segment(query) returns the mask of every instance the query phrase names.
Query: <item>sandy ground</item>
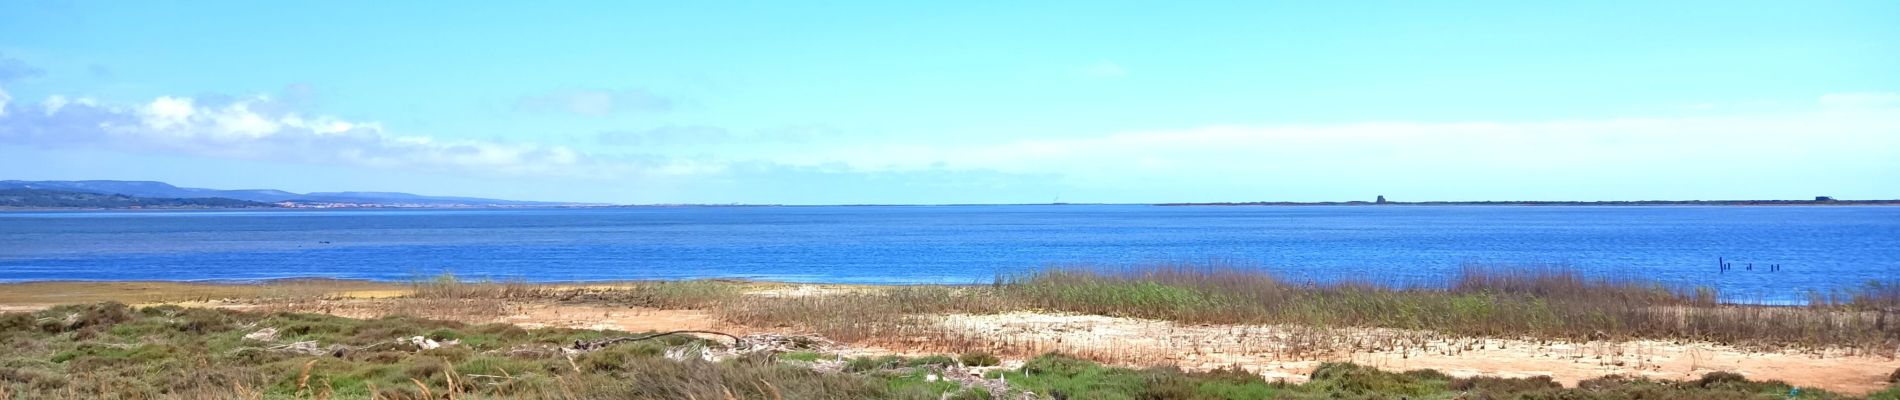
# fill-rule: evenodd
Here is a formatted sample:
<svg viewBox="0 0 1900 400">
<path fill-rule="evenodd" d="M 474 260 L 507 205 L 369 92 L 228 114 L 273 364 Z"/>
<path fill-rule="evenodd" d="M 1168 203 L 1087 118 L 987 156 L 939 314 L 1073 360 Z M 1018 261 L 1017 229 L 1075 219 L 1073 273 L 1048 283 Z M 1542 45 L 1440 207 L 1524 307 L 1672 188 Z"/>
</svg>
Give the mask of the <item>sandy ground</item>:
<svg viewBox="0 0 1900 400">
<path fill-rule="evenodd" d="M 1321 330 L 1299 327 L 1256 325 L 1189 325 L 1165 321 L 1101 316 L 1021 312 L 991 315 L 937 315 L 939 329 L 972 338 L 985 338 L 1004 354 L 1036 354 L 1053 350 L 1130 366 L 1172 365 L 1194 371 L 1237 365 L 1269 378 L 1302 383 L 1314 368 L 1324 361 L 1348 361 L 1394 371 L 1431 368 L 1455 376 L 1550 377 L 1571 387 L 1581 380 L 1615 374 L 1690 381 L 1712 371 L 1738 372 L 1752 379 L 1775 379 L 1856 396 L 1885 388 L 1887 375 L 1900 368 L 1900 349 L 1888 356 L 1851 355 L 1834 351 L 1754 351 L 1716 344 L 1651 341 L 1573 343 L 1510 339 L 1464 339 L 1443 337 L 1427 332 L 1380 329 Z M 512 303 L 505 315 L 461 315 L 446 318 L 471 323 L 507 322 L 522 326 L 633 331 L 712 330 L 741 335 L 760 333 L 798 334 L 788 329 L 747 327 L 724 323 L 707 311 L 566 304 Z M 340 300 L 331 307 L 310 310 L 357 318 L 370 318 L 390 313 L 401 300 Z M 838 351 L 845 354 L 920 354 L 906 349 L 857 344 Z M 769 295 L 812 295 L 812 291 L 794 292 Z"/>
<path fill-rule="evenodd" d="M 1361 329 L 1318 332 L 1308 328 L 1275 326 L 1186 325 L 1163 321 L 1084 315 L 1013 313 L 996 315 L 948 315 L 940 318 L 941 327 L 975 337 L 989 337 L 1038 351 L 1059 351 L 1137 365 L 1174 365 L 1198 371 L 1236 364 L 1272 379 L 1300 382 L 1322 361 L 1348 361 L 1389 370 L 1434 369 L 1455 376 L 1485 375 L 1507 377 L 1549 376 L 1569 386 L 1586 379 L 1615 374 L 1687 381 L 1712 371 L 1737 372 L 1753 379 L 1771 379 L 1848 394 L 1864 394 L 1886 387 L 1885 377 L 1900 367 L 1896 354 L 1869 356 L 1826 351 L 1761 352 L 1714 344 L 1649 341 L 1568 343 L 1507 339 L 1462 339 L 1438 337 L 1427 332 Z M 1313 348 L 1337 348 L 1333 351 L 1309 351 Z"/>
<path fill-rule="evenodd" d="M 1886 375 L 1900 368 L 1900 348 L 1882 356 L 1852 355 L 1831 351 L 1753 351 L 1715 344 L 1649 341 L 1572 343 L 1509 339 L 1468 339 L 1444 337 L 1427 332 L 1377 329 L 1323 330 L 1300 327 L 1251 325 L 1189 325 L 1164 321 L 1100 316 L 1020 312 L 994 315 L 937 315 L 938 330 L 995 347 L 998 353 L 1028 355 L 1054 350 L 1129 366 L 1173 365 L 1194 371 L 1237 365 L 1272 379 L 1300 382 L 1323 361 L 1349 361 L 1390 370 L 1433 368 L 1455 376 L 1487 375 L 1508 377 L 1549 376 L 1570 386 L 1581 380 L 1619 373 L 1663 379 L 1693 379 L 1712 371 L 1733 371 L 1755 379 L 1779 379 L 1795 385 L 1857 395 L 1885 388 Z M 189 305 L 252 310 L 294 310 L 366 319 L 400 313 L 472 323 L 509 323 L 522 326 L 632 331 L 709 330 L 742 335 L 758 333 L 798 334 L 788 328 L 757 328 L 724 323 L 710 312 L 566 303 L 390 299 L 406 293 L 393 286 L 324 282 L 302 290 L 327 294 L 323 300 L 309 298 L 275 303 L 180 300 L 255 295 L 253 289 L 210 290 L 138 283 L 101 285 L 52 283 L 9 287 L 0 294 L 0 312 L 37 310 L 58 303 L 140 299 Z M 823 296 L 863 289 L 846 286 L 779 285 L 759 287 L 748 294 L 763 297 Z M 856 344 L 839 352 L 846 354 L 914 354 L 924 350 Z"/>
</svg>

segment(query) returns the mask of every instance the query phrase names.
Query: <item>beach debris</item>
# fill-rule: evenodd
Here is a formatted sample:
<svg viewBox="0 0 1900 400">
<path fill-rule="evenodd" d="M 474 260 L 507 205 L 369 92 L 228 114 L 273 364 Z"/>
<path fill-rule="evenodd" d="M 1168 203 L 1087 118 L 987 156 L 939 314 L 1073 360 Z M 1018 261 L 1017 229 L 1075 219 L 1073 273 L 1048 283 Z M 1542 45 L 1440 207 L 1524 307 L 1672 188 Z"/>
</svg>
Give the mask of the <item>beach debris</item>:
<svg viewBox="0 0 1900 400">
<path fill-rule="evenodd" d="M 443 341 L 439 341 L 421 336 L 414 336 L 406 339 L 399 339 L 398 342 L 413 345 L 420 350 L 428 350 L 457 345 L 460 343 L 460 339 L 452 339 Z"/>
<path fill-rule="evenodd" d="M 274 347 L 267 347 L 273 351 L 287 351 L 287 353 L 300 353 L 300 355 L 310 355 L 314 356 L 331 355 L 331 349 L 324 349 L 317 344 L 317 341 L 293 341 L 293 343 L 283 343 L 283 345 L 274 345 Z"/>
<path fill-rule="evenodd" d="M 365 351 L 421 351 L 455 346 L 461 344 L 459 339 L 439 341 L 421 336 L 413 336 L 356 347 L 340 344 L 333 344 L 326 347 L 321 345 L 316 341 L 301 341 L 276 345 L 264 348 L 264 350 L 285 352 L 318 356 L 346 357 L 353 353 Z M 264 328 L 243 337 L 248 340 L 271 341 L 277 340 L 275 329 Z"/>
<path fill-rule="evenodd" d="M 273 342 L 278 340 L 278 329 L 266 327 L 245 335 L 241 338 L 248 340 L 266 342 Z"/>
<path fill-rule="evenodd" d="M 842 347 L 837 342 L 817 336 L 801 335 L 755 334 L 739 338 L 737 347 L 754 351 L 769 351 L 773 353 L 779 353 L 797 351 L 826 351 Z"/>
<path fill-rule="evenodd" d="M 1009 387 L 1007 380 L 1001 375 L 994 379 L 987 379 L 983 377 L 988 371 L 1007 368 L 994 366 L 986 367 L 979 367 L 957 366 L 953 365 L 943 368 L 940 374 L 935 373 L 926 375 L 926 381 L 946 381 L 955 383 L 967 389 L 988 392 L 992 398 L 1020 398 L 1031 399 L 1038 398 L 1033 393 L 1025 392 L 1018 392 Z"/>
<path fill-rule="evenodd" d="M 705 342 L 691 342 L 667 348 L 663 353 L 666 358 L 674 360 L 700 359 L 707 361 L 719 361 L 757 354 L 773 355 L 796 351 L 825 351 L 843 347 L 836 342 L 821 337 L 804 335 L 758 334 L 741 337 L 721 332 L 696 330 L 681 330 L 642 335 L 607 338 L 591 341 L 577 341 L 571 346 L 561 349 L 561 353 L 569 358 L 589 352 L 606 348 L 621 343 L 654 339 L 671 335 L 682 335 L 693 334 L 723 336 L 732 340 L 730 346 L 710 346 Z"/>
<path fill-rule="evenodd" d="M 743 343 L 739 337 L 722 332 L 699 330 L 679 330 L 636 336 L 626 336 L 600 339 L 591 341 L 575 341 L 571 349 L 584 352 L 602 349 L 620 343 L 653 339 L 670 335 L 691 334 L 704 334 L 724 336 L 733 340 L 735 348 L 743 348 Z"/>
<path fill-rule="evenodd" d="M 723 359 L 722 355 L 709 350 L 704 346 L 697 343 L 689 343 L 684 345 L 671 347 L 665 350 L 664 357 L 671 360 L 680 361 L 696 358 L 709 362 L 716 361 Z"/>
</svg>

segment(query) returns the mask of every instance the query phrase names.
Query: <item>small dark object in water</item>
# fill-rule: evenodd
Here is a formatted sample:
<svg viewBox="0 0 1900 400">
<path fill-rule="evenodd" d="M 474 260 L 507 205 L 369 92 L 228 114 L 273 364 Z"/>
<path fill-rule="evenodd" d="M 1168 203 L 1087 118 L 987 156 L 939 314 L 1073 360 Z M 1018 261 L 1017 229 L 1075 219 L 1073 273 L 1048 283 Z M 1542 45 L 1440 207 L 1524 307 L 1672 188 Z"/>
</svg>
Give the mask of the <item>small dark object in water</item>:
<svg viewBox="0 0 1900 400">
<path fill-rule="evenodd" d="M 317 243 L 322 244 L 331 244 L 331 242 L 329 241 L 320 241 Z"/>
</svg>

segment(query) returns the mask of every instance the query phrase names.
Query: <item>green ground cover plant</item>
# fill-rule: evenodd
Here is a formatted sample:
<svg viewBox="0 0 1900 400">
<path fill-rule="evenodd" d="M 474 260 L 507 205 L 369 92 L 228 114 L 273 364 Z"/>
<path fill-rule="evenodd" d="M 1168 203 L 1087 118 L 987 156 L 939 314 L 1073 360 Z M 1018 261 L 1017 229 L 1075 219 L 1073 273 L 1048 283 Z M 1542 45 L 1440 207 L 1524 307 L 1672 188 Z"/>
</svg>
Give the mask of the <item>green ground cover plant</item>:
<svg viewBox="0 0 1900 400">
<path fill-rule="evenodd" d="M 0 358 L 0 399 L 462 399 L 521 398 L 576 399 L 926 399 L 1041 398 L 1064 399 L 1684 399 L 1833 399 L 1845 397 L 1771 381 L 1752 381 L 1735 374 L 1712 373 L 1694 382 L 1669 382 L 1611 376 L 1565 388 L 1545 378 L 1455 378 L 1433 371 L 1388 372 L 1346 363 L 1322 364 L 1305 384 L 1274 383 L 1236 367 L 1191 373 L 1168 367 L 1137 369 L 1108 366 L 1057 353 L 1032 358 L 1018 368 L 991 367 L 987 376 L 1008 382 L 1002 392 L 942 379 L 946 370 L 996 364 L 995 356 L 982 353 L 912 357 L 889 356 L 848 358 L 839 372 L 822 372 L 810 365 L 838 357 L 814 352 L 749 355 L 716 362 L 664 357 L 670 348 L 718 348 L 722 343 L 680 336 L 626 343 L 572 356 L 560 350 L 565 344 L 628 332 L 559 329 L 527 329 L 501 324 L 474 325 L 407 317 L 362 320 L 312 314 L 244 312 L 172 306 L 140 307 L 103 303 L 58 307 L 37 312 L 0 314 L 0 346 L 8 350 Z M 430 349 L 391 344 L 397 339 L 417 337 L 456 344 Z M 1895 399 L 1899 387 L 1870 395 L 1874 399 Z"/>
</svg>

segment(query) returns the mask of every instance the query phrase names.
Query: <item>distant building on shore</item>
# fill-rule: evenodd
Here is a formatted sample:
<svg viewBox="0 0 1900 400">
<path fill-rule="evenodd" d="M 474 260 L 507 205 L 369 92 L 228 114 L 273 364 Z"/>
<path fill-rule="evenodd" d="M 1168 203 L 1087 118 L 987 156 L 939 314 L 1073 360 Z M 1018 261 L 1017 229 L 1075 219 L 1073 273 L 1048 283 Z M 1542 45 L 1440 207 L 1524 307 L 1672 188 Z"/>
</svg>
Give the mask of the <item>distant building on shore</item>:
<svg viewBox="0 0 1900 400">
<path fill-rule="evenodd" d="M 1814 201 L 1819 202 L 1832 202 L 1837 200 L 1830 196 L 1816 196 Z"/>
<path fill-rule="evenodd" d="M 1387 202 L 1386 198 L 1382 195 L 1378 195 L 1375 201 L 1376 204 L 1383 204 L 1387 203 Z"/>
</svg>

